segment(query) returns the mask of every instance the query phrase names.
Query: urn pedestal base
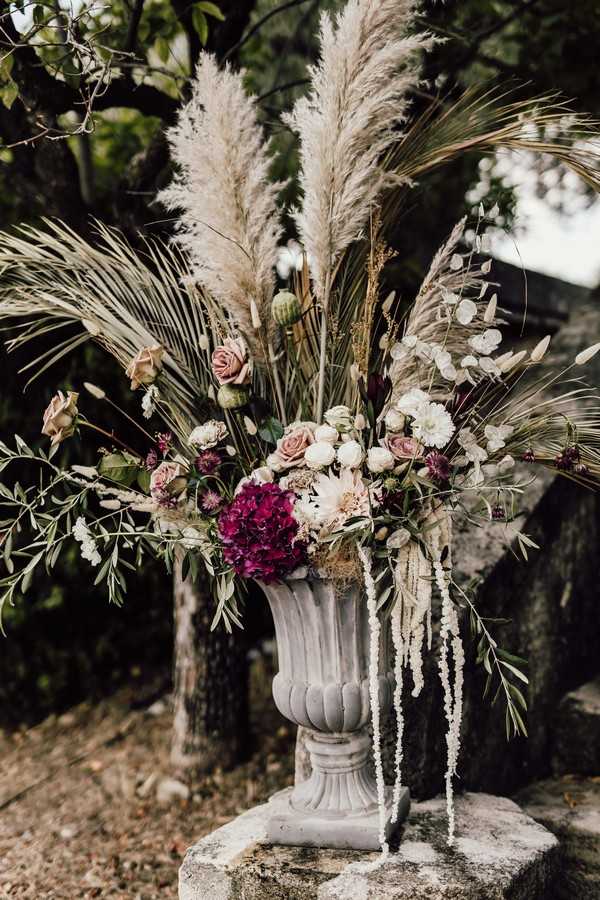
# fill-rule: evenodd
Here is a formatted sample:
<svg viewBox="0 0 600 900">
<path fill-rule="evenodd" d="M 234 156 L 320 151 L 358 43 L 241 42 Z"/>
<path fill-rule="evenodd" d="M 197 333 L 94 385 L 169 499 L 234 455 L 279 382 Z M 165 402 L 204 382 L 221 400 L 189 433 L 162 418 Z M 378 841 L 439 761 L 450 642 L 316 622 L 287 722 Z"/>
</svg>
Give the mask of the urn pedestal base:
<svg viewBox="0 0 600 900">
<path fill-rule="evenodd" d="M 273 844 L 355 850 L 377 850 L 380 845 L 380 826 L 376 784 L 370 768 L 371 740 L 365 729 L 350 734 L 328 734 L 313 732 L 305 743 L 310 753 L 312 771 L 310 777 L 287 791 L 277 794 L 277 811 L 267 820 L 267 839 Z M 386 788 L 385 819 L 385 835 L 388 840 L 408 814 L 410 803 L 408 788 L 403 788 L 400 798 L 397 821 L 392 824 L 392 788 Z"/>
<path fill-rule="evenodd" d="M 277 845 L 364 851 L 376 851 L 380 849 L 379 834 L 379 815 L 378 810 L 368 815 L 348 815 L 338 818 L 332 818 L 308 812 L 299 812 L 291 806 L 292 787 L 273 795 L 271 801 L 276 801 L 276 809 L 266 822 L 266 841 Z M 408 815 L 410 805 L 409 788 L 402 788 L 398 819 L 392 825 L 392 788 L 386 788 L 386 819 L 385 832 L 388 841 L 399 828 Z"/>
</svg>

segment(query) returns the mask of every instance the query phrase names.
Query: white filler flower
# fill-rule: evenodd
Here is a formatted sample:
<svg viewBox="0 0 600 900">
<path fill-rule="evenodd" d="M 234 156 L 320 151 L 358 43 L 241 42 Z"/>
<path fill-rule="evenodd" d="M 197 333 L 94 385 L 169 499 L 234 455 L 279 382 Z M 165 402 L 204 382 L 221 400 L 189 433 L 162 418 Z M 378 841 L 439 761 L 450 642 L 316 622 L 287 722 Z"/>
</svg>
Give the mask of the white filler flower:
<svg viewBox="0 0 600 900">
<path fill-rule="evenodd" d="M 423 444 L 429 447 L 442 448 L 448 443 L 455 431 L 455 426 L 450 415 L 441 403 L 428 403 L 422 405 L 416 413 L 412 427 L 413 435 L 419 439 Z"/>
<path fill-rule="evenodd" d="M 94 568 L 101 563 L 101 557 L 97 549 L 95 540 L 88 526 L 84 517 L 80 516 L 77 519 L 75 524 L 72 529 L 73 538 L 81 543 L 81 552 L 82 558 L 87 559 Z"/>
</svg>

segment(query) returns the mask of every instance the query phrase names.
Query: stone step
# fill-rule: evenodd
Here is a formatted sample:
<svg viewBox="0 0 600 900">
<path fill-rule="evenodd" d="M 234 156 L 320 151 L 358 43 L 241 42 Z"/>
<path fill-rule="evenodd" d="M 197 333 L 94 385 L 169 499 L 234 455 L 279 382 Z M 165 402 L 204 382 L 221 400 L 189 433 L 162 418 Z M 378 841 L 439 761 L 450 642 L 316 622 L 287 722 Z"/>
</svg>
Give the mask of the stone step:
<svg viewBox="0 0 600 900">
<path fill-rule="evenodd" d="M 600 775 L 600 676 L 565 695 L 557 710 L 553 769 L 556 774 L 571 774 Z"/>
<path fill-rule="evenodd" d="M 529 815 L 555 834 L 560 842 L 560 876 L 555 883 L 553 900 L 600 900 L 600 778 L 578 778 L 566 776 L 536 783 L 519 793 L 516 798 Z"/>
<path fill-rule="evenodd" d="M 301 900 L 510 900 L 548 900 L 558 867 L 558 841 L 547 829 L 535 822 L 511 800 L 483 794 L 464 794 L 456 802 L 457 836 L 454 848 L 448 849 L 446 839 L 447 823 L 445 797 L 414 804 L 398 848 L 384 865 L 365 873 L 364 865 L 379 860 L 378 854 L 265 845 L 266 819 L 288 799 L 285 791 L 266 804 L 255 808 L 197 842 L 187 853 L 179 874 L 179 900 Z"/>
</svg>

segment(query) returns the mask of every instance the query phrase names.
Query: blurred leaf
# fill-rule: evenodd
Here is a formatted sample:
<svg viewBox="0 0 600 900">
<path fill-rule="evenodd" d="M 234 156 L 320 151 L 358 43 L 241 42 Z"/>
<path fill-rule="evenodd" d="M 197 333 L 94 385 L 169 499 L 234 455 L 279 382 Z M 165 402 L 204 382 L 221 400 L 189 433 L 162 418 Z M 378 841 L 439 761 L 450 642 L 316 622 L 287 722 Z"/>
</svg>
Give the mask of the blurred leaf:
<svg viewBox="0 0 600 900">
<path fill-rule="evenodd" d="M 225 16 L 216 4 L 207 0 L 203 0 L 195 5 L 206 14 L 221 21 L 225 21 Z"/>
<path fill-rule="evenodd" d="M 207 42 L 209 32 L 207 19 L 199 4 L 194 6 L 192 13 L 192 21 L 195 29 L 199 36 L 202 45 L 205 46 Z"/>
</svg>

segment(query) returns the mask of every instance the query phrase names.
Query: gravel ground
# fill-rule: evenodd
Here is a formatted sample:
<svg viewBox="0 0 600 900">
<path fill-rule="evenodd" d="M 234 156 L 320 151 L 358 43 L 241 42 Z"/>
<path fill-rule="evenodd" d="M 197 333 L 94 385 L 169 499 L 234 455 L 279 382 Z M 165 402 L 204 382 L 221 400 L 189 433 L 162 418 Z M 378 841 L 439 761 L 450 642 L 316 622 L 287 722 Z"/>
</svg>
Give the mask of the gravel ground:
<svg viewBox="0 0 600 900">
<path fill-rule="evenodd" d="M 95 897 L 146 900 L 177 896 L 177 871 L 187 846 L 293 780 L 293 731 L 277 713 L 269 696 L 270 679 L 259 661 L 253 665 L 252 717 L 260 726 L 261 737 L 248 761 L 230 772 L 217 772 L 192 785 L 187 799 L 177 795 L 159 802 L 157 794 L 185 793 L 184 787 L 169 784 L 170 712 L 168 698 L 141 710 L 134 708 L 142 690 L 138 687 L 127 687 L 109 699 L 95 705 L 83 704 L 59 717 L 54 716 L 32 729 L 0 734 L 0 898 L 30 898 L 34 900 L 76 900 Z"/>
</svg>

